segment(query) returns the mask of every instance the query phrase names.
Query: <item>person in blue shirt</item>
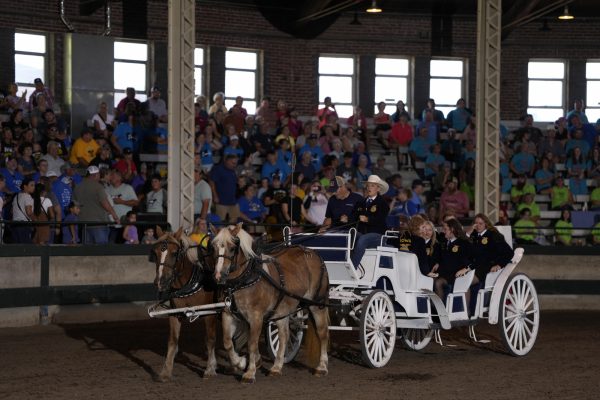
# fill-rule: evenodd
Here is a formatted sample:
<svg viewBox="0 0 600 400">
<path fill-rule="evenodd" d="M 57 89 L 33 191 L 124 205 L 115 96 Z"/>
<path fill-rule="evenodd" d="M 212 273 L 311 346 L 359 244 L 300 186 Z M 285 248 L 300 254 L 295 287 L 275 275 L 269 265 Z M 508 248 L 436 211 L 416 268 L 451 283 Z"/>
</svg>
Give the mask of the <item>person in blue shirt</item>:
<svg viewBox="0 0 600 400">
<path fill-rule="evenodd" d="M 431 142 L 435 142 L 438 140 L 440 129 L 440 123 L 433 118 L 433 114 L 430 110 L 426 110 L 424 115 L 425 117 L 423 121 L 419 122 L 416 128 L 417 131 L 420 132 L 425 129 L 427 133 L 427 137 Z M 442 115 L 442 121 L 443 119 L 443 113 Z"/>
<path fill-rule="evenodd" d="M 579 128 L 575 128 L 572 132 L 572 139 L 568 139 L 565 146 L 565 152 L 568 158 L 570 156 L 572 151 L 575 147 L 579 147 L 584 157 L 587 157 L 591 149 L 590 144 L 584 137 L 585 133 L 583 127 Z M 593 135 L 597 135 L 594 128 L 592 128 L 594 131 Z M 574 117 L 574 121 L 578 119 L 577 117 Z M 594 141 L 596 137 L 594 136 Z"/>
<path fill-rule="evenodd" d="M 233 154 L 237 156 L 239 161 L 241 162 L 242 161 L 244 157 L 244 153 L 243 149 L 239 146 L 239 138 L 237 135 L 233 135 L 229 137 L 229 145 L 225 147 L 223 153 L 225 156 L 231 154 Z"/>
<path fill-rule="evenodd" d="M 524 142 L 516 149 L 517 153 L 512 157 L 510 164 L 510 169 L 515 175 L 519 175 L 524 174 L 530 177 L 532 177 L 535 166 L 535 159 L 532 154 L 528 152 L 528 142 Z"/>
<path fill-rule="evenodd" d="M 261 174 L 261 178 L 265 178 L 269 179 L 269 182 L 272 182 L 274 176 L 278 176 L 281 182 L 285 182 L 287 178 L 291 172 L 291 168 L 284 162 L 279 159 L 277 153 L 271 149 L 267 154 L 267 160 L 263 163 Z"/>
<path fill-rule="evenodd" d="M 278 141 L 279 147 L 277 151 L 277 160 L 286 164 L 291 168 L 292 166 L 293 154 L 290 150 L 290 143 L 288 139 L 283 138 Z"/>
<path fill-rule="evenodd" d="M 432 151 L 427 157 L 425 161 L 426 166 L 424 172 L 426 178 L 430 178 L 437 174 L 441 165 L 443 165 L 446 161 L 445 157 L 440 154 L 441 148 L 440 144 L 438 142 L 432 146 Z"/>
<path fill-rule="evenodd" d="M 16 157 L 12 156 L 8 156 L 6 159 L 6 167 L 1 169 L 0 168 L 0 173 L 4 176 L 6 184 L 5 190 L 8 194 L 12 194 L 17 193 L 21 191 L 21 185 L 24 179 L 23 175 L 17 170 L 18 164 Z"/>
<path fill-rule="evenodd" d="M 303 146 L 299 151 L 299 156 L 307 152 L 311 153 L 311 162 L 316 172 L 320 172 L 322 165 L 322 159 L 324 154 L 321 148 L 318 143 L 318 136 L 315 134 L 311 134 L 309 137 L 308 143 Z"/>
<path fill-rule="evenodd" d="M 111 137 L 111 141 L 113 145 L 121 154 L 124 148 L 130 148 L 135 153 L 139 153 L 139 140 L 138 136 L 140 136 L 139 128 L 133 126 L 128 122 L 121 122 L 116 128 L 113 133 Z"/>
<path fill-rule="evenodd" d="M 367 159 L 367 167 L 371 169 L 372 163 L 372 161 L 369 154 L 366 150 L 366 147 L 364 142 L 360 141 L 356 143 L 354 152 L 353 153 L 353 159 L 352 163 L 356 168 L 359 164 L 360 157 L 364 155 Z"/>
<path fill-rule="evenodd" d="M 65 215 L 68 210 L 69 203 L 71 202 L 73 195 L 72 181 L 69 177 L 57 178 L 55 172 L 52 171 L 48 173 L 49 181 L 50 179 L 51 190 L 58 200 L 61 207 L 62 215 Z"/>
<path fill-rule="evenodd" d="M 583 104 L 584 104 L 582 99 L 574 99 L 574 109 L 569 111 L 566 116 L 567 123 L 569 130 L 574 124 L 573 117 L 577 117 L 584 125 L 589 123 L 588 119 L 583 110 Z"/>
<path fill-rule="evenodd" d="M 212 146 L 206 139 L 206 133 L 200 133 L 196 135 L 195 146 L 195 155 L 200 158 L 200 163 L 202 168 L 205 172 L 209 172 L 214 164 L 213 155 L 213 151 Z"/>
<path fill-rule="evenodd" d="M 466 102 L 464 98 L 460 98 L 456 104 L 456 108 L 448 113 L 447 118 L 447 123 L 449 127 L 454 129 L 461 134 L 464 131 L 470 120 L 472 113 L 466 106 Z"/>
<path fill-rule="evenodd" d="M 238 162 L 238 157 L 234 154 L 227 154 L 222 162 L 216 165 L 211 169 L 210 174 L 211 181 L 210 183 L 213 194 L 213 201 L 215 205 L 215 211 L 221 220 L 234 223 L 239 218 L 239 208 L 236 197 L 237 187 L 237 175 L 235 169 Z"/>
<path fill-rule="evenodd" d="M 584 195 L 588 194 L 587 182 L 585 173 L 589 169 L 590 161 L 585 159 L 580 148 L 579 147 L 575 147 L 572 152 L 571 156 L 567 160 L 565 167 L 567 168 L 569 181 L 569 189 L 573 195 Z"/>
<path fill-rule="evenodd" d="M 554 178 L 554 173 L 550 169 L 550 162 L 548 158 L 544 157 L 541 161 L 540 168 L 536 171 L 534 176 L 535 178 L 536 194 L 550 194 L 552 185 Z"/>
<path fill-rule="evenodd" d="M 63 220 L 64 224 L 62 226 L 62 244 L 78 244 L 80 241 L 78 232 L 80 227 L 76 224 L 70 224 L 70 222 L 77 222 L 81 207 L 79 203 L 75 201 L 71 201 L 68 205 L 68 212 Z"/>
<path fill-rule="evenodd" d="M 238 203 L 240 212 L 239 220 L 254 223 L 262 222 L 267 214 L 267 210 L 260 199 L 256 196 L 256 189 L 254 185 L 247 185 L 243 190 L 243 195 L 238 199 Z"/>
<path fill-rule="evenodd" d="M 424 161 L 429 154 L 431 145 L 435 143 L 430 140 L 427 136 L 427 130 L 422 128 L 419 132 L 419 136 L 412 140 L 409 146 L 409 153 L 413 161 L 413 162 L 420 161 Z"/>
</svg>

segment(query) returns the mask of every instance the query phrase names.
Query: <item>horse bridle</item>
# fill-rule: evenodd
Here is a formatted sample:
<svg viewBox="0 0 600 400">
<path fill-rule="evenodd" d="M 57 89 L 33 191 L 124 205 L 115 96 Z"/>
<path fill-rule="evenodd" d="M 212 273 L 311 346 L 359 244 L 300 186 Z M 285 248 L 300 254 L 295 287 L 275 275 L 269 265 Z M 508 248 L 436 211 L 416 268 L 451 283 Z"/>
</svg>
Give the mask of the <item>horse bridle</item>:
<svg viewBox="0 0 600 400">
<path fill-rule="evenodd" d="M 225 280 L 230 273 L 235 271 L 241 266 L 236 263 L 237 258 L 239 254 L 241 244 L 239 238 L 235 236 L 232 240 L 235 246 L 234 250 L 232 255 L 218 254 L 216 256 L 216 262 L 219 258 L 223 258 L 225 260 L 229 260 L 230 262 L 229 268 L 225 271 L 222 272 L 222 280 Z"/>
</svg>

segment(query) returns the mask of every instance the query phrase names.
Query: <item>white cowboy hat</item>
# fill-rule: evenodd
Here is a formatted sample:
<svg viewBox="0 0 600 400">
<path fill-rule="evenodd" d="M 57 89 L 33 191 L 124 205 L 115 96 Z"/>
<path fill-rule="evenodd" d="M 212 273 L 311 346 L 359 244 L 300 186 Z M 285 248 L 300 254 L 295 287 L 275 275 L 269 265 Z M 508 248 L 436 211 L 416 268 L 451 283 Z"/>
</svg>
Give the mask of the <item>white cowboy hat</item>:
<svg viewBox="0 0 600 400">
<path fill-rule="evenodd" d="M 377 175 L 369 175 L 368 180 L 363 182 L 364 183 L 373 183 L 378 185 L 379 187 L 379 193 L 383 195 L 384 194 L 389 190 L 389 186 L 388 183 L 383 180 Z"/>
</svg>

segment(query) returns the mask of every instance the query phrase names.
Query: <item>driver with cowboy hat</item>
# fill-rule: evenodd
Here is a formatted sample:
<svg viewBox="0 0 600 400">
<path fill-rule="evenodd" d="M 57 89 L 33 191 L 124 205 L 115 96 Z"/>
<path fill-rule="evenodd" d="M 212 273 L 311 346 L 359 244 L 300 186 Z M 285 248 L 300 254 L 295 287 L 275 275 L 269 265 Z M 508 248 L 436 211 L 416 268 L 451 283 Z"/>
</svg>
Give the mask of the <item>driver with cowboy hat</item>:
<svg viewBox="0 0 600 400">
<path fill-rule="evenodd" d="M 376 247 L 380 244 L 381 236 L 386 232 L 386 219 L 389 212 L 389 207 L 383 196 L 389 189 L 389 185 L 377 175 L 370 175 L 365 183 L 365 197 L 361 201 L 357 203 L 353 211 L 354 219 L 358 221 L 357 228 L 357 238 L 355 250 L 351 258 L 355 268 L 357 268 L 366 249 Z"/>
</svg>

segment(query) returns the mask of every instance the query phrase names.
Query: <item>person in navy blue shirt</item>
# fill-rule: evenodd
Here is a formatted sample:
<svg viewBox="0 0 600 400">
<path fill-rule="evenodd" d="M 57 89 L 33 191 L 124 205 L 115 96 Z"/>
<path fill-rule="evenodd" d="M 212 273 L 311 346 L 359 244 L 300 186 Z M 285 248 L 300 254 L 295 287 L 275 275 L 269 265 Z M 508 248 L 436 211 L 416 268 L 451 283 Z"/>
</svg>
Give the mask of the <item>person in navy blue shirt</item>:
<svg viewBox="0 0 600 400">
<path fill-rule="evenodd" d="M 276 174 L 282 182 L 285 182 L 291 171 L 290 167 L 286 163 L 279 159 L 278 154 L 272 150 L 267 153 L 267 159 L 263 165 L 261 173 L 261 178 L 267 178 L 272 183 L 273 178 Z"/>
<path fill-rule="evenodd" d="M 239 138 L 237 135 L 233 135 L 229 137 L 229 145 L 226 146 L 223 152 L 224 155 L 233 154 L 237 156 L 240 161 L 243 159 L 244 155 L 244 151 L 239 145 Z"/>
<path fill-rule="evenodd" d="M 311 134 L 309 137 L 308 143 L 303 146 L 299 151 L 300 156 L 308 151 L 311 155 L 311 162 L 316 172 L 320 172 L 322 165 L 322 159 L 324 154 L 321 148 L 318 143 L 318 138 L 317 134 Z"/>
<path fill-rule="evenodd" d="M 8 194 L 12 194 L 20 192 L 22 183 L 24 179 L 23 175 L 16 169 L 18 165 L 17 160 L 14 156 L 10 156 L 6 158 L 6 167 L 1 169 L 0 168 L 0 173 L 4 176 L 6 184 L 5 190 Z"/>
<path fill-rule="evenodd" d="M 212 168 L 210 174 L 211 181 L 210 183 L 213 194 L 213 201 L 215 205 L 216 213 L 223 221 L 233 222 L 237 221 L 239 214 L 239 209 L 236 196 L 237 188 L 237 175 L 235 169 L 239 158 L 234 154 L 229 154 L 224 157 L 224 161 Z"/>
<path fill-rule="evenodd" d="M 239 198 L 238 201 L 240 212 L 240 220 L 252 223 L 262 222 L 267 213 L 267 209 L 266 208 L 256 194 L 256 188 L 252 185 L 247 185 L 243 190 L 244 195 Z"/>
<path fill-rule="evenodd" d="M 342 176 L 337 176 L 330 182 L 329 191 L 335 193 L 334 195 L 330 197 L 327 205 L 324 222 L 320 230 L 322 232 L 328 229 L 346 225 L 345 229 L 347 230 L 351 227 L 347 225 L 355 222 L 353 211 L 357 203 L 363 200 L 362 196 L 349 190 L 346 180 Z"/>
</svg>

